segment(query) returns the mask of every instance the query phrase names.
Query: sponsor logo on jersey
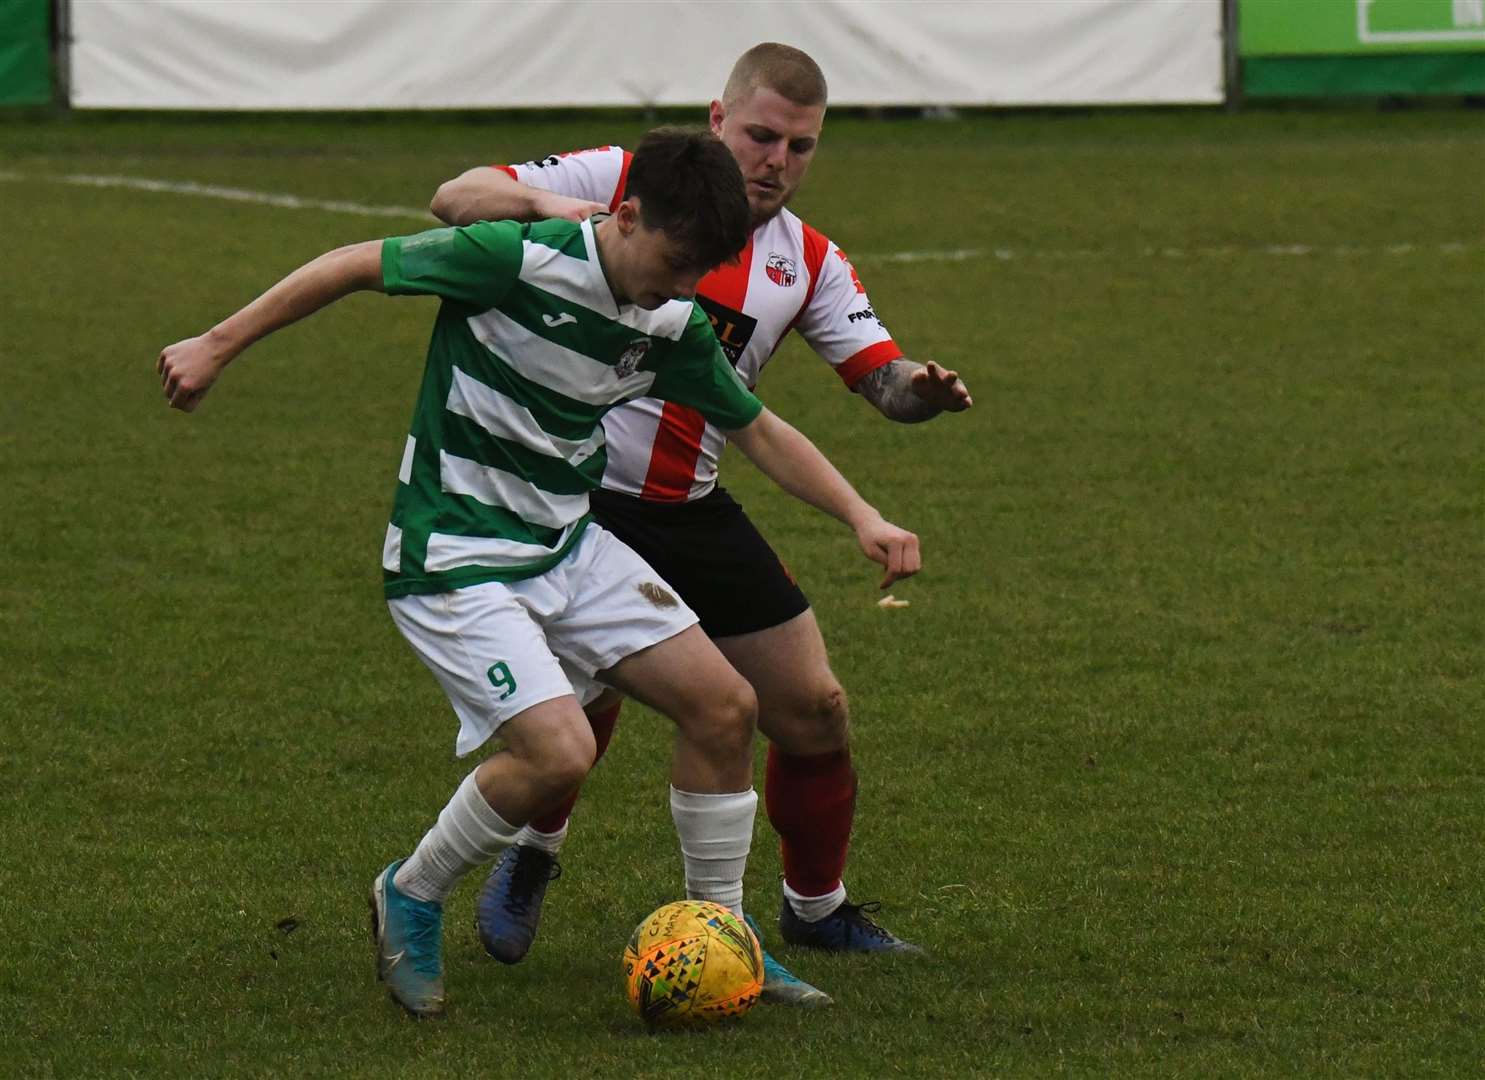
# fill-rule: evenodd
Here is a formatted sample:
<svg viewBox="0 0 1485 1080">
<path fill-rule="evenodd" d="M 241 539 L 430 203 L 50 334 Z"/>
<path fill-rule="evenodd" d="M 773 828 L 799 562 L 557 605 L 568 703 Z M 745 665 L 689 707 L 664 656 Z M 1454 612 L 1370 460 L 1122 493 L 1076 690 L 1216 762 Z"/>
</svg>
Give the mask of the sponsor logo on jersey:
<svg viewBox="0 0 1485 1080">
<path fill-rule="evenodd" d="M 698 294 L 695 301 L 707 315 L 720 345 L 729 362 L 736 367 L 757 327 L 756 319 Z"/>
<path fill-rule="evenodd" d="M 771 253 L 764 268 L 767 276 L 773 283 L 782 287 L 792 287 L 797 279 L 797 271 L 793 260 L 777 253 Z"/>
<path fill-rule="evenodd" d="M 877 321 L 880 326 L 882 322 L 872 308 L 868 306 L 865 310 L 852 312 L 848 314 L 847 318 L 850 323 L 869 319 Z"/>
<path fill-rule="evenodd" d="M 615 371 L 618 378 L 623 379 L 633 374 L 644 359 L 650 347 L 650 341 L 646 338 L 640 338 L 632 342 L 620 356 L 615 366 Z"/>
</svg>

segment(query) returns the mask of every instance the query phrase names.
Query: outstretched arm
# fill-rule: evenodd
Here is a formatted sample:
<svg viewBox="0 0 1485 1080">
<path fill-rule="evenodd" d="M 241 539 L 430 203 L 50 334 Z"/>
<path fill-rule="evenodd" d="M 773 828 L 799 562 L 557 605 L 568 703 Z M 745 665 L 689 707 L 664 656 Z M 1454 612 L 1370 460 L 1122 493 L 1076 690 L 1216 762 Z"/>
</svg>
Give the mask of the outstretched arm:
<svg viewBox="0 0 1485 1080">
<path fill-rule="evenodd" d="M 203 334 L 168 346 L 159 356 L 157 368 L 170 406 L 188 412 L 195 409 L 227 364 L 255 341 L 316 311 L 354 291 L 382 289 L 381 241 L 368 241 L 333 250 L 300 267 L 242 309 Z"/>
<path fill-rule="evenodd" d="M 606 204 L 569 197 L 520 183 L 500 168 L 483 166 L 470 169 L 439 187 L 430 204 L 431 212 L 448 225 L 466 225 L 483 220 L 504 220 L 533 221 L 556 218 L 578 221 L 607 210 Z"/>
<path fill-rule="evenodd" d="M 945 369 L 932 362 L 920 365 L 904 357 L 891 361 L 861 377 L 853 389 L 873 404 L 888 419 L 906 423 L 915 423 L 930 419 L 943 411 L 959 412 L 970 408 L 973 403 L 967 388 L 954 371 Z"/>
<path fill-rule="evenodd" d="M 922 566 L 917 536 L 888 522 L 854 490 L 850 484 L 805 436 L 765 408 L 755 421 L 744 428 L 726 433 L 736 446 L 785 491 L 852 527 L 864 554 L 887 569 L 880 586 L 883 590 L 894 582 L 917 573 Z"/>
</svg>

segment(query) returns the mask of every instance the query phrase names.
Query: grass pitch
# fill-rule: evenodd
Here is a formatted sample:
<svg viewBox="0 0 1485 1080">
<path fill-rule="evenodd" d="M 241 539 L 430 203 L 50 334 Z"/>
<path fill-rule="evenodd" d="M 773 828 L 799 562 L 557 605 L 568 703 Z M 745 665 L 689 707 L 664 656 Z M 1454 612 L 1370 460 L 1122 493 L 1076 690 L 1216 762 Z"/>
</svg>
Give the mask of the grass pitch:
<svg viewBox="0 0 1485 1080">
<path fill-rule="evenodd" d="M 62 181 L 125 176 L 413 209 L 467 165 L 638 137 L 634 118 L 9 119 L 0 124 L 0 343 L 4 577 L 0 579 L 1 1071 L 7 1075 L 656 1076 L 1471 1076 L 1485 1071 L 1481 835 L 1485 780 L 1481 662 L 1485 228 L 1479 113 L 1344 111 L 975 116 L 953 122 L 833 120 L 797 208 L 855 256 L 876 308 L 910 355 L 959 368 L 978 400 L 974 411 L 912 428 L 887 424 L 792 342 L 765 374 L 762 397 L 816 440 L 890 517 L 923 535 L 928 571 L 898 590 L 910 608 L 878 610 L 873 575 L 842 528 L 792 504 L 736 458 L 724 473 L 811 593 L 852 706 L 861 795 L 848 883 L 856 900 L 882 899 L 884 924 L 932 951 L 921 963 L 776 953 L 839 1001 L 821 1015 L 761 1007 L 740 1026 L 695 1037 L 646 1037 L 624 1010 L 617 959 L 631 926 L 682 887 L 665 798 L 666 724 L 632 705 L 580 806 L 536 950 L 517 968 L 486 961 L 471 930 L 473 884 L 456 893 L 447 916 L 448 1019 L 421 1026 L 402 1017 L 374 981 L 363 896 L 375 872 L 414 843 L 469 765 L 452 760 L 453 718 L 436 685 L 401 642 L 379 598 L 379 547 L 434 303 L 359 296 L 254 348 L 190 418 L 165 409 L 152 368 L 160 347 L 212 324 L 301 262 L 338 243 L 420 228 L 420 221 Z M 777 902 L 775 843 L 761 816 L 748 882 L 750 905 L 768 927 Z"/>
</svg>

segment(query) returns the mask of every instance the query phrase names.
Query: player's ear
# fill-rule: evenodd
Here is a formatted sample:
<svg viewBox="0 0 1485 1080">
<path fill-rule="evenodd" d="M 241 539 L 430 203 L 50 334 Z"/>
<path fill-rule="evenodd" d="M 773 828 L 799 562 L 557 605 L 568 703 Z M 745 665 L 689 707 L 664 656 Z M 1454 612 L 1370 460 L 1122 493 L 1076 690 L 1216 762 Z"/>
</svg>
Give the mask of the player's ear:
<svg viewBox="0 0 1485 1080">
<path fill-rule="evenodd" d="M 722 101 L 714 100 L 710 103 L 709 118 L 710 128 L 714 136 L 721 136 L 723 119 L 725 119 L 725 108 Z"/>
<path fill-rule="evenodd" d="M 621 201 L 614 211 L 614 218 L 621 234 L 627 238 L 640 224 L 639 199 L 635 196 L 630 196 Z"/>
</svg>

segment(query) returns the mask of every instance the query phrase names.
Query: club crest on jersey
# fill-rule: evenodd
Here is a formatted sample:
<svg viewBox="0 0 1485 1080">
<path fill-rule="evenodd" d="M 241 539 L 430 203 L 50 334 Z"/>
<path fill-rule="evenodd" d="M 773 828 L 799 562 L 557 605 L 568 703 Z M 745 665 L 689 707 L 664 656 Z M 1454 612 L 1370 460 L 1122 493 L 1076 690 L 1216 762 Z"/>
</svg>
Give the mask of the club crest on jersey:
<svg viewBox="0 0 1485 1080">
<path fill-rule="evenodd" d="M 646 337 L 634 341 L 623 351 L 615 365 L 615 372 L 619 379 L 627 378 L 635 372 L 647 354 L 650 347 L 650 342 Z"/>
<path fill-rule="evenodd" d="M 797 279 L 797 272 L 794 262 L 788 257 L 775 253 L 771 253 L 765 267 L 765 272 L 768 278 L 775 284 L 785 288 L 793 286 Z"/>
</svg>

